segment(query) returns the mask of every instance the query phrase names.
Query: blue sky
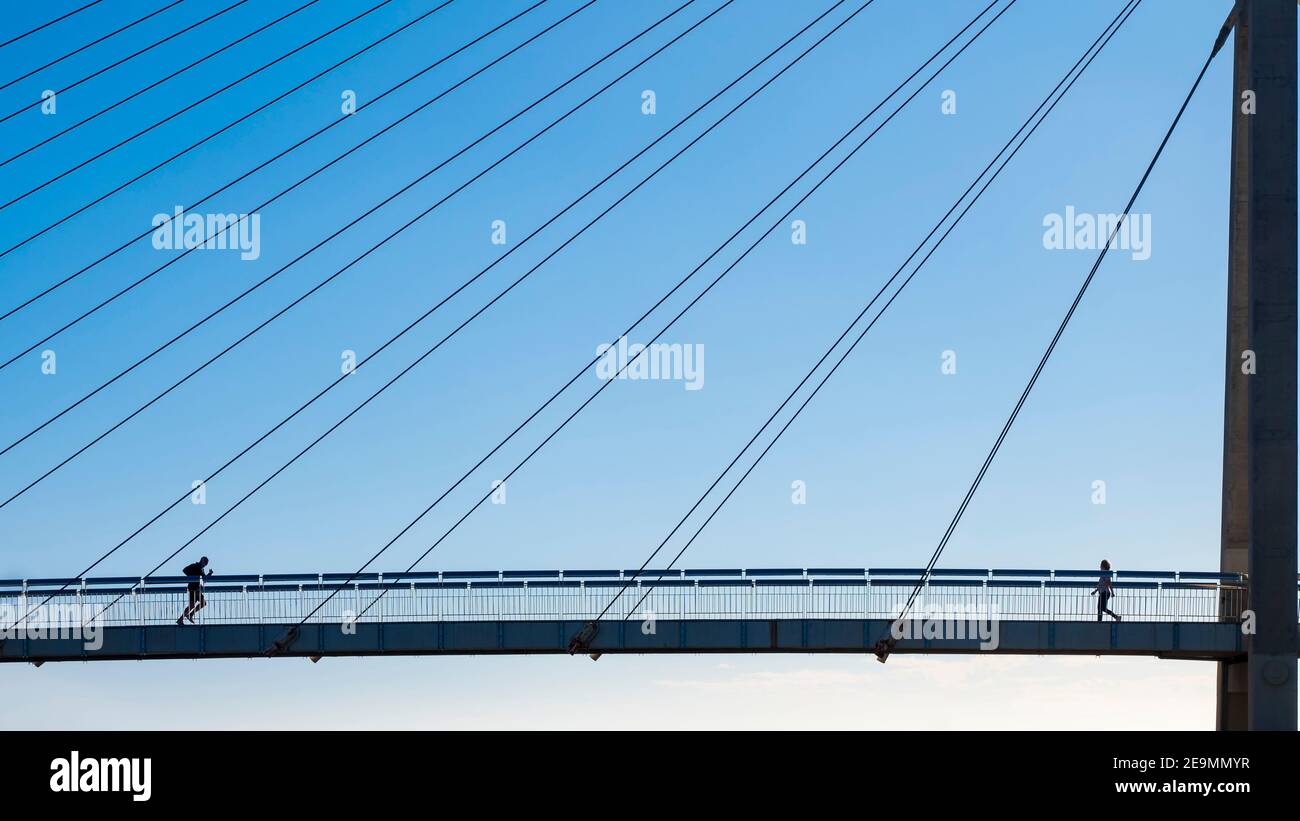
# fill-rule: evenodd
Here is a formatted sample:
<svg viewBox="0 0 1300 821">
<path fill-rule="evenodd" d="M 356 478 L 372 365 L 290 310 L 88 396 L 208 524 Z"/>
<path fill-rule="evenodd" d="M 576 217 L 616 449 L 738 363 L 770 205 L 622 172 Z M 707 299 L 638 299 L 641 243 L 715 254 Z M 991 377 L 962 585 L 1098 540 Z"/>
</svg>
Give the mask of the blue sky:
<svg viewBox="0 0 1300 821">
<path fill-rule="evenodd" d="M 923 565 L 1088 268 L 1094 253 L 1043 248 L 1043 216 L 1075 210 L 1115 212 L 1123 206 L 1226 16 L 1229 2 L 1147 0 L 682 561 L 685 566 Z M 784 226 L 765 241 L 664 338 L 706 350 L 703 390 L 679 382 L 622 382 L 607 390 L 509 484 L 507 505 L 483 507 L 422 565 L 423 569 L 636 567 L 1123 4 L 1020 1 L 794 215 L 808 224 L 808 244 L 793 245 Z M 353 570 L 955 32 L 982 4 L 879 0 L 170 565 L 207 554 L 218 573 Z M 1122 569 L 1213 569 L 1218 566 L 1230 47 L 1217 59 L 1136 209 L 1151 215 L 1151 258 L 1111 254 L 943 558 L 951 566 L 1092 567 L 1103 555 Z M 833 3 L 739 0 L 252 339 L 0 512 L 0 577 L 76 573 L 338 374 L 341 351 L 363 356 L 506 250 L 489 242 L 493 220 L 505 220 L 510 247 Z M 870 724 L 871 715 L 808 714 L 780 694 L 829 683 L 873 700 L 900 689 L 863 660 L 648 658 L 579 668 L 573 659 L 331 661 L 304 673 L 293 664 L 51 666 L 3 671 L 14 690 L 94 696 L 86 726 L 151 726 L 169 714 L 151 712 L 152 695 L 192 687 L 209 699 L 207 722 L 242 725 L 245 686 L 266 697 L 260 708 L 275 727 L 310 721 L 310 709 L 356 697 L 376 705 L 373 723 L 459 727 L 467 714 L 497 726 L 550 724 L 538 715 L 572 706 L 574 688 L 598 683 L 607 722 L 619 723 L 620 705 L 689 703 L 708 722 Z M 58 354 L 58 374 L 42 374 L 36 353 L 0 372 L 0 426 L 8 443 L 681 3 L 602 0 L 261 213 L 261 258 L 243 262 L 231 251 L 200 251 L 44 346 Z M 352 89 L 361 103 L 528 5 L 460 0 L 1 261 L 0 302 L 7 309 L 338 116 L 341 93 Z M 236 307 L 0 459 L 5 498 L 722 2 L 701 0 L 580 81 L 282 274 Z M 206 506 L 181 505 L 96 571 L 140 575 L 556 246 L 774 71 L 773 62 L 548 229 L 209 486 Z M 7 247 L 431 7 L 399 0 L 3 211 L 0 242 Z M 1002 684 L 1019 676 L 1060 682 L 1061 699 L 1089 698 L 1091 676 L 1116 692 L 1102 703 L 1140 721 L 1207 725 L 1214 695 L 1208 665 L 1109 660 L 1026 660 L 995 674 L 979 660 L 907 660 L 931 693 L 966 679 L 946 724 L 972 727 L 977 709 L 1009 710 L 1016 699 Z M 0 170 L 5 201 L 368 7 L 369 3 L 327 0 Z M 578 6 L 554 0 L 202 207 L 242 213 Z M 0 125 L 6 158 L 297 5 L 251 3 L 58 97 L 58 115 L 33 110 Z M 5 359 L 166 259 L 146 239 L 0 324 Z M 599 383 L 594 373 L 392 548 L 377 569 L 403 569 Z M 0 93 L 6 113 L 224 5 L 193 0 Z M 0 51 L 0 76 L 15 76 L 162 4 L 133 1 L 105 4 Z M 11 9 L 4 32 L 20 32 L 73 6 L 71 1 Z M 66 723 L 70 717 L 48 707 L 7 720 L 25 726 Z M 730 247 L 691 284 L 686 300 L 748 244 Z M 675 300 L 631 337 L 645 342 L 686 299 Z M 845 2 L 815 30 L 823 31 L 859 5 Z M 807 505 L 791 505 L 791 481 L 805 481 Z M 940 373 L 941 354 L 957 352 L 958 373 Z M 956 91 L 957 114 L 941 112 L 941 92 Z M 1106 505 L 1092 504 L 1093 481 L 1107 482 Z M 652 89 L 657 113 L 641 114 L 642 91 Z"/>
</svg>

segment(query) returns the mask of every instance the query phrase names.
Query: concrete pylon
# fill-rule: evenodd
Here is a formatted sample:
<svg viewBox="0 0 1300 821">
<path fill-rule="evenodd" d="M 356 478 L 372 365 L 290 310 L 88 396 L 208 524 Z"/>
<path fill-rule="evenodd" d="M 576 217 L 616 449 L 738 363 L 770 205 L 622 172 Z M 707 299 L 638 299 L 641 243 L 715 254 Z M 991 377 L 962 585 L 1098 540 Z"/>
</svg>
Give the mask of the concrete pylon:
<svg viewBox="0 0 1300 821">
<path fill-rule="evenodd" d="M 1221 567 L 1225 572 L 1248 572 L 1256 632 L 1247 638 L 1247 659 L 1219 664 L 1217 727 L 1221 729 L 1297 729 L 1296 511 L 1296 279 L 1297 275 L 1296 188 L 1296 3 L 1286 0 L 1239 0 L 1235 12 L 1224 444 Z"/>
<path fill-rule="evenodd" d="M 1247 32 L 1250 21 L 1234 10 L 1234 57 L 1230 167 L 1231 171 L 1228 246 L 1228 275 L 1221 531 L 1221 572 L 1246 574 L 1248 569 L 1249 530 L 1248 526 L 1249 490 L 1247 451 L 1247 377 L 1242 368 L 1241 353 L 1249 348 L 1249 294 L 1247 274 L 1247 172 L 1249 159 L 1246 136 L 1249 120 L 1240 103 L 1242 91 L 1247 88 Z M 1247 729 L 1247 661 L 1243 660 L 1218 662 L 1217 708 L 1216 727 L 1220 730 Z M 1232 603 L 1226 599 L 1221 602 L 1221 617 L 1234 617 Z"/>
</svg>

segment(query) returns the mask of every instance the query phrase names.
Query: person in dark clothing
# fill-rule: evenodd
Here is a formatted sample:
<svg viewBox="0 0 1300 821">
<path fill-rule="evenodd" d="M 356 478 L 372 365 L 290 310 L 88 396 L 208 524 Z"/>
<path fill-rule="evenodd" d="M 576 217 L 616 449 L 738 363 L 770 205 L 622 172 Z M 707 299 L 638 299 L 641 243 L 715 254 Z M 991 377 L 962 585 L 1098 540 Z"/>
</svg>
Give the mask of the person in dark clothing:
<svg viewBox="0 0 1300 821">
<path fill-rule="evenodd" d="M 1104 614 L 1109 614 L 1117 622 L 1122 621 L 1121 617 L 1109 609 L 1107 605 L 1113 594 L 1113 590 L 1110 572 L 1111 568 L 1110 563 L 1106 560 L 1102 560 L 1100 566 L 1103 575 L 1099 579 L 1098 585 L 1094 589 L 1090 595 L 1098 595 L 1097 622 L 1101 622 Z"/>
<path fill-rule="evenodd" d="M 199 579 L 188 583 L 188 604 L 182 614 L 177 620 L 177 625 L 183 625 L 185 618 L 195 624 L 194 615 L 206 605 L 201 579 L 213 576 L 213 570 L 205 570 L 209 562 L 208 557 L 202 556 L 199 561 L 186 566 L 183 570 L 183 575 Z"/>
</svg>

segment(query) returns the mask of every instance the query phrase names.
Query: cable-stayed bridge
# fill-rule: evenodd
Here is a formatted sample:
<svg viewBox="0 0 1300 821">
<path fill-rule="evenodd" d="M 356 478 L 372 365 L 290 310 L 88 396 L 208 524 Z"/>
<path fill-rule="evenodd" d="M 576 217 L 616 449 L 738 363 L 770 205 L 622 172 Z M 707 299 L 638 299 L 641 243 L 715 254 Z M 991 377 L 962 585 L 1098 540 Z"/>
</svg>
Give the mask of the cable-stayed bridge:
<svg viewBox="0 0 1300 821">
<path fill-rule="evenodd" d="M 842 37 L 877 0 L 829 2 L 801 28 L 226 461 L 205 467 L 198 485 L 209 483 L 667 139 L 687 140 L 675 153 L 148 570 L 131 577 L 102 578 L 90 574 L 170 512 L 185 504 L 193 488 L 168 491 L 174 498 L 73 576 L 0 583 L 6 629 L 0 661 L 445 653 L 893 652 L 1117 653 L 1220 661 L 1219 726 L 1295 729 L 1296 707 L 1296 7 L 1289 0 L 1239 0 L 1219 32 L 1207 32 L 1207 56 L 927 562 L 919 568 L 680 570 L 678 561 L 1143 3 L 1128 0 L 638 569 L 589 571 L 428 572 L 416 568 L 488 499 L 484 495 L 403 571 L 374 572 L 381 557 L 590 371 L 591 360 L 351 573 L 219 576 L 200 588 L 207 603 L 193 625 L 178 622 L 200 581 L 156 574 L 826 41 Z M 1222 525 L 1219 571 L 1124 573 L 1111 579 L 1122 621 L 1098 623 L 1092 597 L 1098 571 L 944 570 L 937 564 L 1219 51 L 1233 37 L 1234 65 Z M 724 20 L 737 1 L 686 2 L 440 161 L 340 228 L 56 412 L 5 437 L 0 458 L 44 432 L 219 315 L 607 62 L 658 42 L 636 63 L 100 432 L 5 487 L 1 512 L 680 41 Z M 622 339 L 715 261 L 727 264 L 649 341 L 655 343 L 1018 3 L 991 0 L 632 324 Z M 514 37 L 518 43 L 240 216 L 240 224 L 600 2 L 537 1 L 189 205 L 207 201 L 480 42 Z M 8 245 L 1 259 L 77 219 L 82 214 L 455 1 L 430 6 L 385 35 L 40 229 Z M 379 3 L 71 167 L 33 164 L 44 181 L 4 194 L 1 212 L 30 198 L 386 5 Z M 0 363 L 0 371 L 44 355 L 46 346 L 216 238 L 198 241 L 97 303 L 53 321 Z M 23 312 L 151 233 L 149 229 L 73 271 L 32 289 L 0 321 Z M 69 613 L 103 631 L 92 648 L 84 639 L 38 634 L 42 612 Z M 0 168 L 56 141 L 153 86 L 143 88 L 13 154 L 8 147 Z M 508 481 L 615 381 L 607 380 L 502 476 Z M 924 623 L 996 625 L 999 638 L 928 636 Z M 688 524 L 693 528 L 669 562 L 659 556 Z M 756 225 L 767 229 L 738 253 L 731 245 Z M 297 13 L 295 10 L 235 39 L 229 48 Z M 43 104 L 33 99 L 0 122 L 35 113 Z M 893 635 L 894 626 L 921 625 L 919 634 Z M 152 84 L 169 82 L 220 49 Z M 59 88 L 67 94 L 95 74 Z"/>
</svg>

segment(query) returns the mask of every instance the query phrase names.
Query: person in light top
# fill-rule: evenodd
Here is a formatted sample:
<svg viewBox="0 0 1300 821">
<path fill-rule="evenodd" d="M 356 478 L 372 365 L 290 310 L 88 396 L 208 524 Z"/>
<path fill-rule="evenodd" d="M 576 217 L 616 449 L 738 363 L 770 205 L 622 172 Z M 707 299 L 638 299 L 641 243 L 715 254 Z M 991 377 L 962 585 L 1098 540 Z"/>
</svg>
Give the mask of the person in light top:
<svg viewBox="0 0 1300 821">
<path fill-rule="evenodd" d="M 1103 614 L 1109 614 L 1117 622 L 1122 621 L 1121 617 L 1108 608 L 1108 602 L 1113 594 L 1113 589 L 1110 572 L 1111 566 L 1107 559 L 1100 562 L 1100 568 L 1103 573 L 1100 577 L 1098 584 L 1090 595 L 1098 595 L 1097 618 L 1098 623 L 1103 620 Z"/>
</svg>

